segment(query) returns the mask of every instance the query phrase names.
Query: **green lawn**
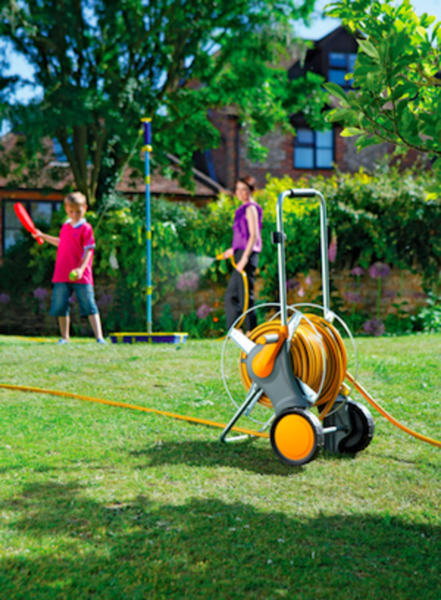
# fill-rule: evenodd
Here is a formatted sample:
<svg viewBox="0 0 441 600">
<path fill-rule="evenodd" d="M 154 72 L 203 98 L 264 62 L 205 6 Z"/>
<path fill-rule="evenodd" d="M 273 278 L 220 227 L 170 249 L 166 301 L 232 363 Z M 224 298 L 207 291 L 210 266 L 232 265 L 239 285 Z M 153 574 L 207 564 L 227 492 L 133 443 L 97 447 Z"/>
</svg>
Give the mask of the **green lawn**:
<svg viewBox="0 0 441 600">
<path fill-rule="evenodd" d="M 218 442 L 220 430 L 191 425 L 164 417 L 44 395 L 0 390 L 1 429 L 0 448 L 0 598 L 59 598 L 318 599 L 412 598 L 440 600 L 441 595 L 440 450 L 405 435 L 375 413 L 376 435 L 369 448 L 354 458 L 322 454 L 305 468 L 290 468 L 277 461 L 267 440 L 223 445 Z M 221 344 L 214 341 L 191 341 L 179 349 L 172 346 L 72 344 L 68 346 L 0 337 L 0 382 L 58 389 L 225 421 L 233 412 L 222 386 L 219 364 Z M 441 335 L 358 340 L 361 382 L 393 415 L 421 433 L 441 439 Z"/>
</svg>

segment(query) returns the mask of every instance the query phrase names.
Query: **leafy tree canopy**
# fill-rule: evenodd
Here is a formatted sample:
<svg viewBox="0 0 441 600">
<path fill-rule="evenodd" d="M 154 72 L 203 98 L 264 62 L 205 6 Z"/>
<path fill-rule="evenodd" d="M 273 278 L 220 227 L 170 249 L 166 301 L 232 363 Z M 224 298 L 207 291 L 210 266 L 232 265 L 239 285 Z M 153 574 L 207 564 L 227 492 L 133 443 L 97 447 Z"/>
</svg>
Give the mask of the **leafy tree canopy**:
<svg viewBox="0 0 441 600">
<path fill-rule="evenodd" d="M 42 96 L 26 105 L 8 103 L 3 93 L 3 117 L 10 120 L 15 130 L 25 133 L 27 157 L 34 156 L 44 136 L 58 139 L 69 161 L 77 186 L 92 202 L 111 186 L 119 169 L 126 161 L 138 133 L 141 116 L 153 118 L 154 160 L 165 165 L 167 152 L 181 158 L 184 173 L 189 174 L 194 151 L 215 147 L 219 142 L 219 134 L 209 122 L 208 109 L 234 106 L 245 129 L 254 158 L 263 158 L 266 152 L 256 140 L 277 125 L 290 129 L 289 115 L 307 106 L 311 126 L 322 124 L 321 110 L 326 93 L 320 90 L 321 78 L 310 74 L 301 80 L 288 82 L 286 70 L 280 66 L 280 57 L 293 47 L 292 29 L 294 20 L 305 20 L 313 7 L 314 1 L 276 0 L 184 0 L 5 0 L 1 0 L 0 38 L 24 56 L 35 68 L 35 81 L 43 90 Z M 11 92 L 15 86 L 25 83 L 21 77 L 3 82 L 3 89 Z"/>
<path fill-rule="evenodd" d="M 435 23 L 436 17 L 426 15 L 417 16 L 409 0 L 403 0 L 397 7 L 392 0 L 341 0 L 328 6 L 327 15 L 341 19 L 343 25 L 359 38 L 359 49 L 353 75 L 355 89 L 347 94 L 338 85 L 331 83 L 325 85 L 326 89 L 340 100 L 340 107 L 329 112 L 329 120 L 345 124 L 342 136 L 358 136 L 356 144 L 359 149 L 386 141 L 394 143 L 399 153 L 412 149 L 434 159 L 434 167 L 439 183 L 432 186 L 429 191 L 435 194 L 441 189 L 441 96 L 440 61 L 441 23 Z"/>
</svg>

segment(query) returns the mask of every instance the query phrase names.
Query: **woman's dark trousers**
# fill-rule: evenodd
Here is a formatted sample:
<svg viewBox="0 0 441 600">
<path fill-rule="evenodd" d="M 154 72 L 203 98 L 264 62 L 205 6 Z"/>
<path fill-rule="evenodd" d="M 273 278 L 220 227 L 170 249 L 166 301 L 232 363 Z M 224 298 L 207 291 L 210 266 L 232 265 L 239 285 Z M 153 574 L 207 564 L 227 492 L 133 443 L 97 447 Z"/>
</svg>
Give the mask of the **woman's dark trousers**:
<svg viewBox="0 0 441 600">
<path fill-rule="evenodd" d="M 228 286 L 224 297 L 226 314 L 227 328 L 229 329 L 238 317 L 244 312 L 245 292 L 242 274 L 234 269 L 230 278 Z M 249 293 L 249 300 L 248 309 L 254 306 L 254 291 L 255 271 L 258 265 L 258 253 L 253 252 L 250 256 L 245 269 L 248 281 Z M 257 323 L 255 310 L 246 316 L 244 323 L 245 331 L 250 331 L 256 327 Z M 235 250 L 234 257 L 236 264 L 239 262 L 243 254 L 243 250 Z"/>
</svg>

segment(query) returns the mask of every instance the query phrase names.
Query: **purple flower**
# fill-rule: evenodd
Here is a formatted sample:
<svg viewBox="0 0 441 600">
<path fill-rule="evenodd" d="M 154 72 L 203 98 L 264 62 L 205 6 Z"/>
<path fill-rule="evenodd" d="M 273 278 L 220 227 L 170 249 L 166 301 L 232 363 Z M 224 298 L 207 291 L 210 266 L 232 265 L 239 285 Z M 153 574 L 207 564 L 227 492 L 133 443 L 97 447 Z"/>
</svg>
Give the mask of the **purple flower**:
<svg viewBox="0 0 441 600">
<path fill-rule="evenodd" d="M 370 319 L 363 324 L 363 329 L 366 334 L 378 337 L 384 333 L 385 329 L 385 325 L 381 319 Z"/>
<path fill-rule="evenodd" d="M 386 298 L 391 299 L 395 298 L 396 294 L 395 290 L 389 289 L 388 290 L 384 290 L 383 295 Z"/>
<path fill-rule="evenodd" d="M 286 282 L 286 286 L 288 290 L 295 290 L 300 285 L 299 281 L 295 278 L 291 278 Z"/>
<path fill-rule="evenodd" d="M 48 294 L 48 292 L 46 289 L 38 287 L 38 288 L 35 289 L 33 293 L 34 297 L 38 299 L 41 302 L 45 299 Z"/>
<path fill-rule="evenodd" d="M 357 303 L 361 302 L 361 294 L 357 292 L 347 292 L 345 295 L 348 302 L 351 303 Z"/>
<path fill-rule="evenodd" d="M 304 282 L 306 286 L 308 286 L 312 285 L 313 281 L 312 277 L 309 275 L 305 278 Z"/>
<path fill-rule="evenodd" d="M 297 293 L 302 299 L 305 295 L 305 290 L 301 287 L 300 287 Z"/>
<path fill-rule="evenodd" d="M 207 317 L 212 311 L 212 309 L 208 304 L 204 303 L 197 309 L 196 313 L 199 319 L 203 319 Z"/>
<path fill-rule="evenodd" d="M 364 274 L 364 270 L 362 267 L 358 266 L 354 268 L 353 268 L 351 272 L 351 275 L 358 277 L 362 276 Z"/>
<path fill-rule="evenodd" d="M 69 303 L 72 304 L 74 304 L 76 302 L 76 298 L 73 294 L 69 299 Z"/>
<path fill-rule="evenodd" d="M 328 249 L 328 258 L 330 262 L 334 263 L 336 259 L 337 255 L 337 238 L 335 235 L 332 239 Z"/>
<path fill-rule="evenodd" d="M 369 274 L 371 278 L 377 279 L 381 278 L 388 277 L 390 273 L 390 269 L 388 265 L 384 263 L 378 262 L 376 262 L 370 266 L 369 270 Z"/>
<path fill-rule="evenodd" d="M 199 283 L 199 275 L 194 271 L 188 271 L 183 273 L 180 277 L 176 286 L 176 289 L 183 291 L 196 291 L 198 287 Z"/>
<path fill-rule="evenodd" d="M 9 295 L 5 293 L 1 293 L 3 294 L 0 294 L 0 303 L 5 304 L 6 304 L 10 303 L 11 299 Z"/>
<path fill-rule="evenodd" d="M 113 296 L 110 294 L 103 294 L 99 300 L 97 301 L 97 305 L 100 307 L 104 307 L 113 303 Z"/>
</svg>

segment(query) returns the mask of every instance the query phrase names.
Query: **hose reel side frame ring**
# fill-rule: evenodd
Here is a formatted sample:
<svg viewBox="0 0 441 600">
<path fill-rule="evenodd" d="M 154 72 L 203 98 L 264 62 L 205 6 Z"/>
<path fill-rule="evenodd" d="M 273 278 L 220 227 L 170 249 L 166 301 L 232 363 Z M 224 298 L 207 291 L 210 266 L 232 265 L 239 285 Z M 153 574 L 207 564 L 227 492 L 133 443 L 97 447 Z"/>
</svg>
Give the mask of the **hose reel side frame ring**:
<svg viewBox="0 0 441 600">
<path fill-rule="evenodd" d="M 246 315 L 254 310 L 265 308 L 279 308 L 278 312 L 270 318 L 268 322 L 272 321 L 280 314 L 281 308 L 281 304 L 279 303 L 270 302 L 257 305 L 249 309 L 240 315 L 239 316 L 230 328 L 224 340 L 222 349 L 221 360 L 221 371 L 224 387 L 230 400 L 236 408 L 239 408 L 229 389 L 225 373 L 225 355 L 226 345 L 231 333 L 240 321 L 240 324 Z M 326 380 L 327 362 L 325 349 L 320 334 L 314 324 L 302 313 L 295 308 L 293 304 L 292 306 L 287 306 L 287 310 L 294 312 L 300 312 L 302 319 L 306 320 L 313 330 L 320 345 L 323 364 L 323 371 L 320 386 L 317 393 L 317 398 L 319 397 L 323 389 Z M 257 424 L 265 425 L 265 423 L 248 415 L 246 416 Z"/>
</svg>

